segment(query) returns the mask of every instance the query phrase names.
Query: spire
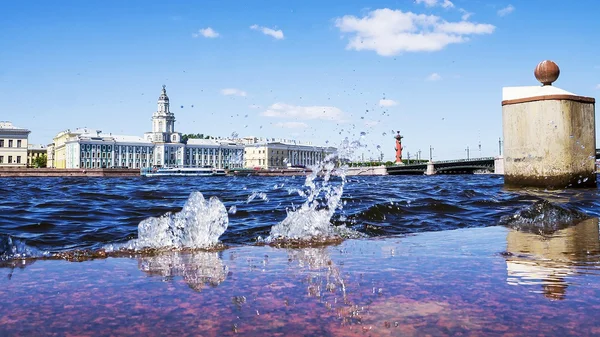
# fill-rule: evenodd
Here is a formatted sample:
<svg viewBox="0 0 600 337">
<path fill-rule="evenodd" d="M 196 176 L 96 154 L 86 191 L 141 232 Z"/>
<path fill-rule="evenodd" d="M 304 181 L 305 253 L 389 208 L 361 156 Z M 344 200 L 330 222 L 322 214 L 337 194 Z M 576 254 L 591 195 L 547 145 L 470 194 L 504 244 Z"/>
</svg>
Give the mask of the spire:
<svg viewBox="0 0 600 337">
<path fill-rule="evenodd" d="M 166 92 L 166 85 L 162 85 L 162 89 L 161 94 L 159 97 L 159 101 L 163 100 L 168 102 L 169 100 L 169 99 Z"/>
</svg>

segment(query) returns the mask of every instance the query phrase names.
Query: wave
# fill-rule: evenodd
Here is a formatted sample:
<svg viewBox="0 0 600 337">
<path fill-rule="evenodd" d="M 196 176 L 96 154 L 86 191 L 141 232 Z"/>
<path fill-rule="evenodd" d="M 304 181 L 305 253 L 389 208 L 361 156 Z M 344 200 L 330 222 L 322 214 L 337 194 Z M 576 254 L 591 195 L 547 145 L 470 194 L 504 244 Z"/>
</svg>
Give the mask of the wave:
<svg viewBox="0 0 600 337">
<path fill-rule="evenodd" d="M 519 231 L 540 234 L 551 234 L 557 231 L 577 224 L 584 220 L 591 218 L 590 216 L 577 210 L 571 209 L 554 204 L 546 200 L 540 200 L 531 205 L 524 208 L 509 216 L 503 216 L 500 220 L 499 224 Z"/>
</svg>

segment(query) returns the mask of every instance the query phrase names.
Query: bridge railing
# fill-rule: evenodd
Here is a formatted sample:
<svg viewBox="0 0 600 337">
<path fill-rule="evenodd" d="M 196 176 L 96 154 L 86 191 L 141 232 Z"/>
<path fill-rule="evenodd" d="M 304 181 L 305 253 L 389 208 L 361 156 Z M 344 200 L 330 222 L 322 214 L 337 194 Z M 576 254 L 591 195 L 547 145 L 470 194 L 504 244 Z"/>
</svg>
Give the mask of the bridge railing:
<svg viewBox="0 0 600 337">
<path fill-rule="evenodd" d="M 465 162 L 469 162 L 488 161 L 493 161 L 496 159 L 493 157 L 483 157 L 481 158 L 459 159 L 455 160 L 435 161 L 432 163 L 437 164 L 457 163 Z"/>
</svg>

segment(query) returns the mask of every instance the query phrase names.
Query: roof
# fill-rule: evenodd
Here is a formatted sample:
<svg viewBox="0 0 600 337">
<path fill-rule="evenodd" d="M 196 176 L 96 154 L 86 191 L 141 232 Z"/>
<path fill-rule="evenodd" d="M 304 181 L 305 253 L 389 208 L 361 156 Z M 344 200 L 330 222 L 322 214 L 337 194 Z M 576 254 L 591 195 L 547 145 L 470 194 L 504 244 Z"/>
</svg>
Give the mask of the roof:
<svg viewBox="0 0 600 337">
<path fill-rule="evenodd" d="M 111 137 L 117 142 L 136 143 L 143 143 L 152 144 L 152 142 L 145 139 L 141 137 L 136 136 L 120 135 L 114 135 L 110 136 Z"/>
<path fill-rule="evenodd" d="M 191 138 L 193 139 L 188 139 L 187 144 L 189 146 L 228 146 L 226 145 L 233 146 L 243 146 L 243 144 L 237 140 L 229 139 L 195 139 Z"/>
<path fill-rule="evenodd" d="M 47 148 L 47 146 L 46 145 L 34 144 L 28 144 L 28 150 L 46 150 Z"/>
<path fill-rule="evenodd" d="M 17 127 L 12 124 L 11 122 L 5 121 L 0 121 L 0 129 L 15 131 L 24 131 L 29 132 L 29 130 L 22 128 Z"/>
<path fill-rule="evenodd" d="M 553 86 L 548 85 L 546 86 L 532 86 L 510 87 L 504 87 L 502 90 L 502 101 L 520 99 L 533 97 L 555 95 L 566 95 L 577 96 L 572 93 L 567 91 Z"/>
</svg>

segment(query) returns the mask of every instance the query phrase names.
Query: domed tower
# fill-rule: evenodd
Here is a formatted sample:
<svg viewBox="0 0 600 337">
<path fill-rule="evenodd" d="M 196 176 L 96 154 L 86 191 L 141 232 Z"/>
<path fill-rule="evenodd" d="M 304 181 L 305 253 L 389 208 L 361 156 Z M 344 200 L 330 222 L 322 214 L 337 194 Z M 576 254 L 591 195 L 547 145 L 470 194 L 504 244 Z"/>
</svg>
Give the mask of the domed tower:
<svg viewBox="0 0 600 337">
<path fill-rule="evenodd" d="M 155 142 L 176 143 L 180 142 L 180 135 L 174 131 L 175 118 L 174 114 L 170 110 L 169 98 L 167 94 L 165 85 L 163 85 L 162 90 L 157 102 L 158 106 L 157 111 L 153 113 L 152 122 L 152 130 L 151 141 Z"/>
</svg>

